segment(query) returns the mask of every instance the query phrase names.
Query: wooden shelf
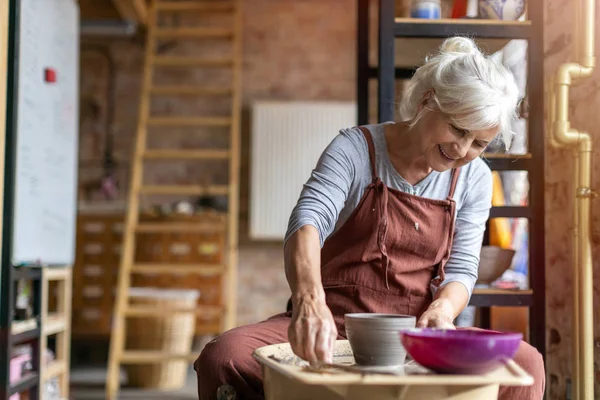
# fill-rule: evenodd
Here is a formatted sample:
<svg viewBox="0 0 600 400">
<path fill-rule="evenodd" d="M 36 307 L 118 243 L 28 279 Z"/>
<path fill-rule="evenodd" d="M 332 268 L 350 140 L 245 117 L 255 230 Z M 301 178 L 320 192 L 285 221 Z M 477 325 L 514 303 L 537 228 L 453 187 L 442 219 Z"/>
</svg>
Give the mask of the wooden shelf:
<svg viewBox="0 0 600 400">
<path fill-rule="evenodd" d="M 516 27 L 531 26 L 531 21 L 518 21 L 504 20 L 482 19 L 467 18 L 453 19 L 447 18 L 437 19 L 407 18 L 398 17 L 393 20 L 397 24 L 413 24 L 436 25 L 453 25 L 460 26 L 464 25 L 473 26 L 481 25 L 488 26 L 505 26 Z"/>
<path fill-rule="evenodd" d="M 482 158 L 487 159 L 507 159 L 511 160 L 526 159 L 531 159 L 532 157 L 531 153 L 522 154 L 500 153 L 490 153 L 487 152 L 483 153 Z"/>
<path fill-rule="evenodd" d="M 68 366 L 67 363 L 61 360 L 54 360 L 44 368 L 41 380 L 42 383 L 48 380 L 59 376 L 65 372 Z"/>
<path fill-rule="evenodd" d="M 47 318 L 44 325 L 43 330 L 43 335 L 46 336 L 54 335 L 61 332 L 65 331 L 67 326 L 67 322 L 65 316 L 60 313 L 50 313 Z"/>
<path fill-rule="evenodd" d="M 531 218 L 531 211 L 530 207 L 526 206 L 493 206 L 490 211 L 490 218 Z"/>
<path fill-rule="evenodd" d="M 455 35 L 467 35 L 471 37 L 486 38 L 509 39 L 528 39 L 531 35 L 531 21 L 506 21 L 475 19 L 442 19 L 436 20 L 408 18 L 396 18 L 394 21 L 394 37 L 432 38 L 443 38 Z"/>
<path fill-rule="evenodd" d="M 484 160 L 489 167 L 493 170 L 504 171 L 512 170 L 515 171 L 530 171 L 532 167 L 534 159 L 530 158 L 526 158 L 518 157 L 513 158 L 505 157 L 500 158 L 484 158 Z"/>
<path fill-rule="evenodd" d="M 11 334 L 12 336 L 11 341 L 13 346 L 23 343 L 28 342 L 39 337 L 40 335 L 40 330 L 38 326 L 38 320 L 35 318 L 31 318 L 26 320 L 20 321 L 13 321 L 11 324 Z"/>
<path fill-rule="evenodd" d="M 34 372 L 26 374 L 23 378 L 11 385 L 8 391 L 8 395 L 10 396 L 14 394 L 21 393 L 38 385 L 39 385 L 38 374 Z"/>
<path fill-rule="evenodd" d="M 38 325 L 37 320 L 36 318 L 30 318 L 26 320 L 16 321 L 12 321 L 11 327 L 11 331 L 12 335 L 16 335 L 21 334 L 28 331 L 36 329 Z"/>
<path fill-rule="evenodd" d="M 15 281 L 22 279 L 29 280 L 34 280 L 41 279 L 42 272 L 41 268 L 33 267 L 13 267 L 13 272 L 12 276 Z"/>
<path fill-rule="evenodd" d="M 70 275 L 71 271 L 69 270 L 71 267 L 50 267 L 46 269 L 45 268 L 44 274 L 46 280 L 51 281 L 66 280 Z"/>
<path fill-rule="evenodd" d="M 533 290 L 517 290 L 495 289 L 474 289 L 469 305 L 480 307 L 501 306 L 518 306 L 531 307 L 533 300 Z"/>
</svg>

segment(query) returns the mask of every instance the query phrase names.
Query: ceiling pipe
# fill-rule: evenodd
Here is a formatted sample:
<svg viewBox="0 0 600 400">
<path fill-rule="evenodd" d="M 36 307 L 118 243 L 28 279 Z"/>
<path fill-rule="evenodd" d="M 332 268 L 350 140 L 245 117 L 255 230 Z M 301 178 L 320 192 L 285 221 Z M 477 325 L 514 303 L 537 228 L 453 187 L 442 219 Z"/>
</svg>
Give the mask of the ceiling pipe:
<svg viewBox="0 0 600 400">
<path fill-rule="evenodd" d="M 132 36 L 138 31 L 138 24 L 133 21 L 111 20 L 82 20 L 80 24 L 80 34 L 83 36 L 101 36 L 124 37 Z"/>
</svg>

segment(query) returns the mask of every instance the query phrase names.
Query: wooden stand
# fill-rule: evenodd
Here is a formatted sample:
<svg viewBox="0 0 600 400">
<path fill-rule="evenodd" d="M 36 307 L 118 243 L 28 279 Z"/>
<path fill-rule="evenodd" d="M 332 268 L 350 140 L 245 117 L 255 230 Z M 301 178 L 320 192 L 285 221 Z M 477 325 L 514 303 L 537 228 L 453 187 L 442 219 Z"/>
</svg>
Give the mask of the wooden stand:
<svg viewBox="0 0 600 400">
<path fill-rule="evenodd" d="M 71 334 L 71 310 L 72 288 L 72 267 L 47 267 L 42 269 L 42 281 L 41 324 L 42 328 L 40 350 L 40 398 L 43 398 L 44 385 L 50 378 L 59 377 L 61 394 L 64 399 L 69 399 L 70 342 Z M 56 352 L 56 359 L 46 366 L 45 358 L 48 336 L 57 335 Z M 57 302 L 56 311 L 49 312 L 50 282 L 56 282 L 56 296 Z"/>
</svg>

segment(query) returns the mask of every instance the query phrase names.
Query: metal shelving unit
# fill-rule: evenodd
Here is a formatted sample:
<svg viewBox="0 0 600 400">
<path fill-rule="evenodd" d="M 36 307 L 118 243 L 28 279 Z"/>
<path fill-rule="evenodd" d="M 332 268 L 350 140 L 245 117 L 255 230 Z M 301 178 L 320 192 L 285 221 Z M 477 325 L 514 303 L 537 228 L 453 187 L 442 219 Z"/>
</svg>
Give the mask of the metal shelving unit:
<svg viewBox="0 0 600 400">
<path fill-rule="evenodd" d="M 6 126 L 3 160 L 4 187 L 2 217 L 2 252 L 0 268 L 0 331 L 9 333 L 0 335 L 0 398 L 6 399 L 16 393 L 29 392 L 29 399 L 35 400 L 39 399 L 40 377 L 40 351 L 43 326 L 40 321 L 42 272 L 41 268 L 17 267 L 12 264 L 12 242 L 15 177 L 16 119 L 17 78 L 18 62 L 19 0 L 8 0 L 8 50 L 7 59 L 2 61 L 7 63 Z M 33 292 L 33 318 L 23 321 L 14 321 L 15 304 L 14 299 L 17 283 L 20 279 L 31 280 Z M 11 353 L 14 346 L 28 343 L 32 348 L 31 360 L 32 370 L 16 383 L 10 384 L 10 367 Z"/>
<path fill-rule="evenodd" d="M 0 5 L 0 39 L 7 44 L 7 53 L 1 55 L 0 65 L 6 64 L 6 75 L 0 78 L 6 80 L 6 93 L 2 84 L 0 90 L 0 106 L 6 110 L 6 122 L 2 113 L 0 124 L 4 125 L 0 131 L 0 150 L 3 162 L 0 167 L 0 186 L 4 190 L 0 204 L 2 208 L 1 233 L 0 288 L 0 399 L 8 399 L 14 394 L 27 392 L 29 400 L 39 400 L 42 396 L 42 388 L 48 379 L 59 377 L 63 394 L 68 395 L 68 381 L 70 350 L 71 290 L 71 266 L 38 266 L 34 265 L 20 266 L 13 265 L 12 260 L 16 172 L 17 105 L 18 93 L 20 0 L 10 0 Z M 32 281 L 32 317 L 25 320 L 14 320 L 16 287 L 20 280 Z M 11 383 L 11 355 L 15 346 L 29 344 L 32 350 L 30 357 L 31 369 L 17 382 Z M 47 346 L 47 338 L 55 334 L 57 338 L 57 359 L 46 367 L 41 363 Z M 58 310 L 49 314 L 48 310 L 50 281 L 58 281 Z M 0 43 L 0 49 L 4 48 L 4 43 Z"/>
<path fill-rule="evenodd" d="M 543 17 L 541 0 L 533 0 L 528 8 L 529 22 L 461 19 L 423 20 L 404 18 L 395 18 L 395 0 L 379 0 L 378 55 L 378 66 L 369 65 L 369 0 L 358 0 L 357 26 L 357 85 L 358 125 L 370 123 L 369 112 L 369 81 L 374 78 L 377 82 L 377 122 L 394 120 L 395 88 L 396 80 L 410 78 L 415 68 L 397 67 L 395 57 L 395 40 L 399 38 L 444 38 L 455 35 L 465 35 L 478 39 L 528 39 L 528 97 L 529 107 L 528 130 L 529 153 L 525 155 L 490 154 L 487 161 L 492 170 L 528 171 L 529 197 L 527 206 L 492 207 L 490 218 L 527 218 L 529 230 L 529 272 L 530 290 L 515 291 L 490 289 L 474 291 L 470 304 L 482 308 L 484 316 L 489 318 L 489 306 L 520 306 L 529 308 L 529 341 L 545 357 L 546 344 L 545 323 L 545 283 L 544 202 L 544 136 L 543 75 L 539 71 L 543 71 Z"/>
</svg>

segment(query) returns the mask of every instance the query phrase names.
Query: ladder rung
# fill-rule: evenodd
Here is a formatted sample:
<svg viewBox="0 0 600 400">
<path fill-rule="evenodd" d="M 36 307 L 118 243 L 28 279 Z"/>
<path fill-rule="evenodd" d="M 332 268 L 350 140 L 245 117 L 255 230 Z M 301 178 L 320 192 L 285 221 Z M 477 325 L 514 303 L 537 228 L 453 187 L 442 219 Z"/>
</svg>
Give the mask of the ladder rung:
<svg viewBox="0 0 600 400">
<path fill-rule="evenodd" d="M 198 358 L 198 354 L 180 354 L 168 353 L 157 351 L 150 351 L 140 350 L 136 351 L 130 350 L 126 350 L 121 355 L 120 362 L 124 364 L 151 363 L 162 363 L 169 358 L 171 360 L 176 359 L 193 361 Z"/>
<path fill-rule="evenodd" d="M 132 267 L 132 273 L 150 273 L 173 274 L 185 273 L 201 275 L 215 275 L 223 272 L 225 269 L 225 265 L 199 264 L 179 264 L 157 263 L 148 263 L 146 264 L 134 264 Z"/>
<path fill-rule="evenodd" d="M 157 56 L 154 60 L 155 65 L 163 66 L 182 67 L 189 66 L 212 67 L 222 67 L 231 66 L 233 63 L 233 59 L 229 57 L 225 58 L 208 59 L 204 58 L 175 56 Z"/>
<path fill-rule="evenodd" d="M 224 230 L 224 226 L 220 224 L 184 223 L 172 223 L 160 222 L 158 223 L 140 223 L 136 228 L 136 232 L 141 233 L 152 233 L 175 232 L 219 232 Z"/>
<path fill-rule="evenodd" d="M 183 86 L 154 86 L 150 89 L 150 93 L 156 95 L 195 95 L 200 96 L 204 95 L 209 96 L 226 96 L 232 94 L 232 88 L 211 88 L 205 87 Z"/>
<path fill-rule="evenodd" d="M 183 159 L 187 160 L 192 159 L 227 159 L 231 153 L 227 150 L 181 150 L 162 149 L 158 150 L 147 150 L 143 153 L 143 157 L 147 159 Z"/>
<path fill-rule="evenodd" d="M 228 117 L 152 117 L 148 119 L 148 125 L 163 126 L 227 126 L 231 124 L 231 119 Z"/>
<path fill-rule="evenodd" d="M 211 2 L 201 2 L 193 0 L 186 0 L 188 1 L 173 2 L 161 1 L 156 4 L 156 9 L 163 11 L 191 11 L 214 12 L 230 11 L 234 9 L 234 3 L 229 1 Z"/>
<path fill-rule="evenodd" d="M 224 185 L 220 186 L 187 185 L 148 185 L 140 187 L 140 192 L 144 194 L 174 195 L 214 195 L 227 195 L 229 191 L 229 187 Z"/>
<path fill-rule="evenodd" d="M 213 317 L 220 316 L 223 312 L 223 307 L 214 306 L 196 305 L 191 308 L 179 308 L 169 307 L 149 306 L 129 305 L 125 310 L 124 315 L 131 317 L 156 316 L 162 316 L 166 317 L 170 316 L 174 313 L 192 313 L 198 315 Z"/>
<path fill-rule="evenodd" d="M 186 37 L 209 38 L 229 38 L 233 36 L 233 30 L 229 28 L 206 28 L 184 27 L 177 28 L 160 28 L 155 31 L 154 36 L 158 38 L 169 38 Z"/>
</svg>

